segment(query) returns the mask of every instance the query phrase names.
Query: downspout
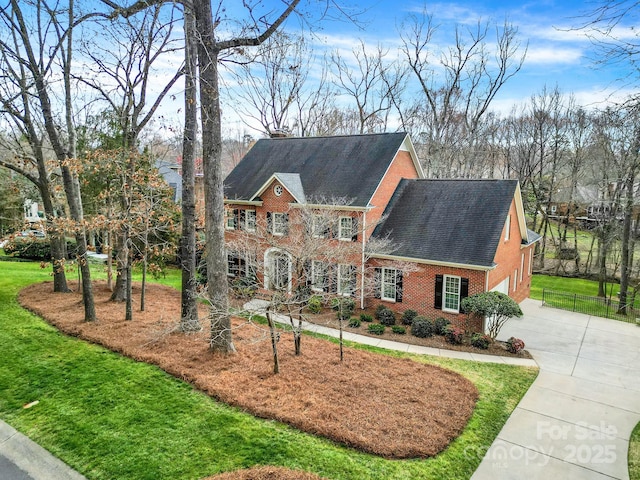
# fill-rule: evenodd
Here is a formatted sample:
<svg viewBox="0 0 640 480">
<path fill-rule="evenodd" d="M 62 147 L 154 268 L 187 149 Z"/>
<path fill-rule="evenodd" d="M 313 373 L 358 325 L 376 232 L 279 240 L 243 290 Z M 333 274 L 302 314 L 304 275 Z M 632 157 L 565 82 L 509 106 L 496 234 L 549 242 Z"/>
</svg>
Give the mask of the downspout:
<svg viewBox="0 0 640 480">
<path fill-rule="evenodd" d="M 362 241 L 361 264 L 361 290 L 360 297 L 361 309 L 364 310 L 365 278 L 365 254 L 366 240 L 365 236 L 366 228 L 366 212 L 367 211 L 363 212 L 362 225 Z"/>
</svg>

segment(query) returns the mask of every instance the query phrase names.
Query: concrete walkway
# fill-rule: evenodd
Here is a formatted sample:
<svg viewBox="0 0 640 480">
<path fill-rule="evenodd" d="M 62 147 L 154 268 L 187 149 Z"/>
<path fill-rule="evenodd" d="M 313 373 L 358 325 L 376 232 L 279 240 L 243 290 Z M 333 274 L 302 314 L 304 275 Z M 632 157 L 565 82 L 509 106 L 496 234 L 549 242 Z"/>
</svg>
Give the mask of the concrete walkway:
<svg viewBox="0 0 640 480">
<path fill-rule="evenodd" d="M 640 419 L 640 328 L 633 324 L 573 313 L 542 306 L 540 301 L 527 300 L 521 305 L 525 317 L 510 320 L 503 329 L 499 338 L 504 339 L 513 336 L 524 339 L 527 348 L 541 367 L 538 377 L 506 423 L 493 444 L 485 451 L 466 452 L 471 455 L 481 455 L 483 459 L 472 480 L 517 479 L 628 479 L 628 451 L 630 434 Z"/>
<path fill-rule="evenodd" d="M 343 336 L 344 340 L 350 341 L 361 344 L 383 348 L 390 350 L 406 352 L 414 354 L 420 354 L 438 356 L 472 361 L 496 363 L 501 363 L 524 366 L 538 366 L 534 360 L 528 359 L 505 356 L 486 355 L 467 352 L 412 345 L 406 343 L 387 340 L 359 334 L 343 331 Z M 325 335 L 330 337 L 339 338 L 339 330 L 307 322 L 303 322 L 303 326 L 304 330 Z M 265 309 L 267 302 L 262 300 L 252 300 L 243 306 L 245 309 L 259 314 L 264 315 Z M 290 325 L 290 323 L 287 317 L 279 315 L 275 315 L 275 320 L 279 323 Z"/>
<path fill-rule="evenodd" d="M 0 479 L 5 480 L 82 480 L 86 478 L 70 468 L 63 462 L 4 422 L 0 421 Z"/>
<path fill-rule="evenodd" d="M 344 339 L 387 349 L 470 360 L 530 366 L 540 364 L 540 374 L 506 423 L 493 444 L 472 449 L 464 453 L 483 458 L 472 480 L 523 479 L 628 479 L 627 458 L 630 434 L 640 419 L 640 329 L 635 325 L 543 307 L 539 301 L 525 300 L 522 305 L 524 318 L 509 320 L 501 333 L 500 339 L 515 336 L 524 340 L 535 361 L 524 359 L 477 354 L 416 346 L 345 332 Z M 0 420 L 0 479 L 5 480 L 79 480 L 84 478 L 48 452 Z M 337 330 L 305 323 L 305 329 L 336 337 Z M 264 304 L 249 303 L 253 310 L 260 311 Z"/>
</svg>

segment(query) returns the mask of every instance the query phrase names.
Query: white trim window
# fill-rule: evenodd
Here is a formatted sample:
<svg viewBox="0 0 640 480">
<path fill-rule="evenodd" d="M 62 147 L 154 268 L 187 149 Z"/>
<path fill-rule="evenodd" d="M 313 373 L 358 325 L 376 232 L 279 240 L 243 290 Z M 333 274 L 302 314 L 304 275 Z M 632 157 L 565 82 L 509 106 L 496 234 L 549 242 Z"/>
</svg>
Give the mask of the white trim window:
<svg viewBox="0 0 640 480">
<path fill-rule="evenodd" d="M 225 211 L 226 215 L 225 228 L 228 230 L 235 230 L 237 225 L 238 210 L 236 209 L 229 209 Z"/>
<path fill-rule="evenodd" d="M 533 248 L 529 248 L 529 255 L 528 270 L 528 274 L 531 275 L 532 275 L 533 256 L 534 249 Z"/>
<path fill-rule="evenodd" d="M 255 210 L 246 210 L 245 213 L 245 224 L 244 226 L 246 231 L 251 232 L 255 232 L 256 228 L 257 219 Z"/>
<path fill-rule="evenodd" d="M 457 276 L 444 275 L 443 288 L 443 301 L 442 310 L 448 312 L 455 313 L 459 313 L 460 304 L 461 282 L 461 277 Z"/>
<path fill-rule="evenodd" d="M 347 296 L 351 296 L 355 293 L 356 279 L 356 267 L 352 265 L 344 264 L 339 264 L 338 267 L 337 292 L 339 294 Z"/>
<path fill-rule="evenodd" d="M 397 274 L 397 270 L 393 268 L 382 268 L 380 281 L 381 287 L 381 300 L 391 301 L 396 302 L 397 292 L 396 282 Z"/>
<path fill-rule="evenodd" d="M 339 239 L 345 241 L 352 241 L 354 234 L 354 222 L 352 217 L 339 217 Z"/>
<path fill-rule="evenodd" d="M 312 223 L 311 228 L 312 236 L 315 238 L 328 238 L 330 229 L 327 223 L 327 219 L 322 215 L 314 214 L 312 218 Z"/>
<path fill-rule="evenodd" d="M 507 241 L 510 239 L 511 218 L 511 214 L 508 214 L 505 221 L 505 231 L 504 240 Z"/>
<path fill-rule="evenodd" d="M 312 266 L 311 287 L 313 291 L 321 292 L 326 290 L 328 286 L 328 267 L 327 263 L 320 261 L 312 260 Z"/>
<path fill-rule="evenodd" d="M 517 289 L 518 273 L 518 269 L 516 269 L 514 270 L 513 283 L 513 291 L 515 292 Z"/>
<path fill-rule="evenodd" d="M 520 282 L 524 281 L 523 280 L 524 268 L 524 264 L 525 254 L 523 253 L 521 253 L 521 257 L 520 274 Z"/>
<path fill-rule="evenodd" d="M 278 236 L 284 236 L 288 234 L 288 214 L 279 212 L 267 212 L 267 217 L 269 229 L 273 235 Z"/>
</svg>

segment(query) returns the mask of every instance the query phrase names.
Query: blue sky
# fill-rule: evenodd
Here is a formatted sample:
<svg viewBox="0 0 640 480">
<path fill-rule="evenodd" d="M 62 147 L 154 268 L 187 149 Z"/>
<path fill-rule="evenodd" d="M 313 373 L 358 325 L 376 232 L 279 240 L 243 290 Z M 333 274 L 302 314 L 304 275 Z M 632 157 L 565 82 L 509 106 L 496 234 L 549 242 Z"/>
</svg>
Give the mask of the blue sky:
<svg viewBox="0 0 640 480">
<path fill-rule="evenodd" d="M 630 71 L 627 67 L 615 66 L 596 67 L 592 58 L 595 52 L 593 46 L 583 33 L 572 28 L 584 22 L 584 14 L 592 10 L 598 3 L 570 0 L 552 0 L 517 2 L 496 0 L 492 1 L 432 2 L 426 3 L 427 9 L 433 16 L 436 24 L 440 25 L 438 42 L 450 42 L 454 24 L 475 25 L 479 20 L 495 22 L 501 24 L 507 20 L 518 28 L 520 40 L 523 47 L 527 46 L 527 56 L 522 70 L 508 83 L 496 99 L 494 107 L 503 112 L 508 111 L 513 104 L 521 102 L 540 92 L 545 85 L 549 88 L 558 86 L 563 93 L 573 94 L 579 104 L 587 106 L 621 98 L 629 93 L 630 89 L 618 80 L 627 77 Z M 384 46 L 393 50 L 399 45 L 398 26 L 409 13 L 422 11 L 425 2 L 409 0 L 348 1 L 335 0 L 344 5 L 368 9 L 362 17 L 363 29 L 347 21 L 325 21 L 321 32 L 330 48 L 349 50 L 359 38 L 372 45 L 379 42 Z M 280 0 L 266 0 L 265 11 L 279 12 L 282 8 Z M 293 30 L 297 28 L 297 22 L 291 20 L 286 28 Z M 314 4 L 325 4 L 316 0 Z"/>
</svg>

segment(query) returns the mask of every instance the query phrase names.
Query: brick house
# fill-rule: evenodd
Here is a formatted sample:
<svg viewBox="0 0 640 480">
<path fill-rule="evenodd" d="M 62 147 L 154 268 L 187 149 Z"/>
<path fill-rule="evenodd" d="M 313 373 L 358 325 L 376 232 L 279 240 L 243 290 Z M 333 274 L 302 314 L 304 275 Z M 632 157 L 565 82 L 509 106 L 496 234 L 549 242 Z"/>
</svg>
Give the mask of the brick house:
<svg viewBox="0 0 640 480">
<path fill-rule="evenodd" d="M 383 303 L 399 313 L 410 308 L 431 318 L 444 315 L 455 323 L 463 321 L 459 303 L 465 296 L 489 290 L 500 290 L 519 302 L 529 296 L 533 246 L 538 237 L 526 228 L 524 213 L 518 182 L 514 180 L 426 180 L 409 137 L 405 132 L 334 137 L 276 138 L 259 140 L 225 180 L 227 242 L 233 243 L 240 233 L 250 236 L 264 230 L 260 250 L 252 260 L 229 251 L 228 272 L 231 277 L 247 275 L 251 261 L 263 267 L 256 276 L 261 291 L 290 290 L 301 279 L 315 291 L 332 287 L 336 295 L 353 295 L 361 309 Z M 324 244 L 328 251 L 346 251 L 336 262 L 316 260 L 313 256 Z M 292 253 L 296 239 L 306 236 L 315 240 L 299 254 Z M 333 212 L 332 225 L 318 229 L 315 220 L 321 218 L 321 212 Z M 314 212 L 309 223 L 298 222 L 305 210 Z M 370 250 L 378 244 L 392 245 L 391 250 Z M 341 203 L 334 199 L 349 199 Z M 304 261 L 296 260 L 306 254 Z"/>
</svg>

